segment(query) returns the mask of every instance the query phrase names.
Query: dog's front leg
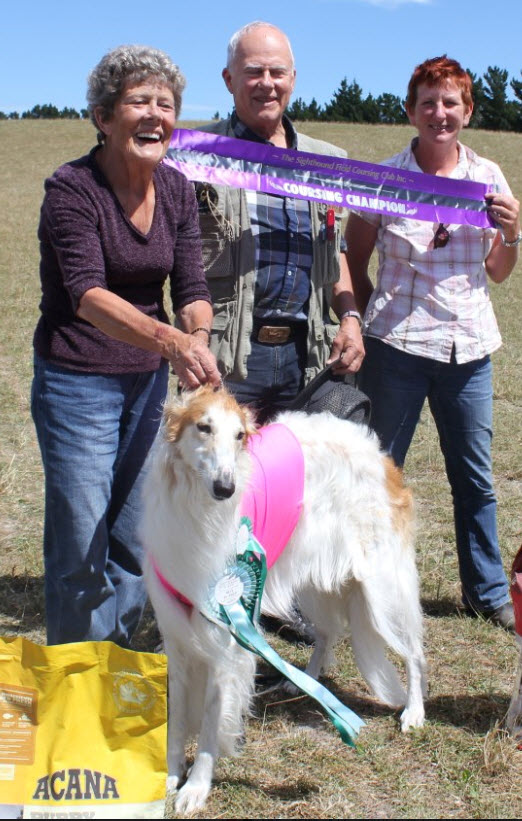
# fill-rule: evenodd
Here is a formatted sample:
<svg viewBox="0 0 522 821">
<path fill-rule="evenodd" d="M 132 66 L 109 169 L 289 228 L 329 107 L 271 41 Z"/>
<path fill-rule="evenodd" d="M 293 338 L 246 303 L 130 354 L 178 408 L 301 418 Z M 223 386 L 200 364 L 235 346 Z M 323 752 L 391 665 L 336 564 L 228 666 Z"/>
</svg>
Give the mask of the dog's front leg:
<svg viewBox="0 0 522 821">
<path fill-rule="evenodd" d="M 186 770 L 185 747 L 187 734 L 188 686 L 186 680 L 181 676 L 176 668 L 180 665 L 178 657 L 173 654 L 172 669 L 169 669 L 169 695 L 168 704 L 169 708 L 168 727 L 167 762 L 168 768 L 167 791 L 177 790 Z"/>
<path fill-rule="evenodd" d="M 175 806 L 178 813 L 189 813 L 201 808 L 204 804 L 211 788 L 214 765 L 219 753 L 219 731 L 222 709 L 222 694 L 215 675 L 211 669 L 208 675 L 205 697 L 203 717 L 195 760 L 186 783 L 179 792 Z"/>
</svg>

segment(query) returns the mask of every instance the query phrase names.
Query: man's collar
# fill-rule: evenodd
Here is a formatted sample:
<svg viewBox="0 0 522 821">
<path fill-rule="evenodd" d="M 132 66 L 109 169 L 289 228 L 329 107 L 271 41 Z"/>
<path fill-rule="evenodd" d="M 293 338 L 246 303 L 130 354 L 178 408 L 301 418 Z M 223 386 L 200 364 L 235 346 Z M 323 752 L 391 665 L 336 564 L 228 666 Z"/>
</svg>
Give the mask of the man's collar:
<svg viewBox="0 0 522 821">
<path fill-rule="evenodd" d="M 256 133 L 242 122 L 238 117 L 234 109 L 231 116 L 231 126 L 235 137 L 241 139 L 268 144 L 274 144 L 267 140 Z M 286 133 L 288 146 L 293 149 L 297 149 L 297 133 L 289 118 L 284 113 L 282 122 Z"/>
</svg>

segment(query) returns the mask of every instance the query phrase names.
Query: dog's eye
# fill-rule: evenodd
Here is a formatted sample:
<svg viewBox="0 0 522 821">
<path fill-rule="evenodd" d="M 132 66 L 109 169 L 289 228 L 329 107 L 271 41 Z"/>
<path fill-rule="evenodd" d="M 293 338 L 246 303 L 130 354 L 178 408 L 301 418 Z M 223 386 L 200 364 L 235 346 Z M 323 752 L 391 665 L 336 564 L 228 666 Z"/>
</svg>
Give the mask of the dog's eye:
<svg viewBox="0 0 522 821">
<path fill-rule="evenodd" d="M 202 423 L 198 423 L 197 425 L 197 429 L 202 433 L 206 434 L 210 434 L 211 433 L 211 429 L 210 425 Z"/>
<path fill-rule="evenodd" d="M 241 440 L 243 439 L 245 435 L 244 431 L 240 431 L 237 435 L 237 440 Z"/>
</svg>

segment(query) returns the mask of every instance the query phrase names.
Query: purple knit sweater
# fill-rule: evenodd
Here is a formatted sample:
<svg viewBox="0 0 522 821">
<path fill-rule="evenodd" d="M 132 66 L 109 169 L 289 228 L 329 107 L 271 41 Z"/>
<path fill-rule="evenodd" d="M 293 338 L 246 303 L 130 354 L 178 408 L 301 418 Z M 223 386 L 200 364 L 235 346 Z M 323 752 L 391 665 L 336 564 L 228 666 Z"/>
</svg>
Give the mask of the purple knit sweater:
<svg viewBox="0 0 522 821">
<path fill-rule="evenodd" d="M 153 371 L 159 367 L 160 356 L 112 338 L 77 316 L 76 311 L 81 297 L 88 289 L 98 286 L 115 293 L 149 316 L 168 323 L 163 304 L 163 284 L 169 276 L 174 312 L 197 299 L 211 302 L 202 262 L 198 217 L 193 185 L 175 170 L 160 163 L 154 174 L 156 200 L 153 221 L 149 233 L 145 236 L 128 219 L 94 158 L 96 148 L 89 155 L 60 167 L 46 182 L 38 235 L 41 252 L 40 274 L 42 287 L 41 316 L 34 335 L 36 353 L 57 365 L 79 371 L 105 373 L 123 373 Z"/>
</svg>

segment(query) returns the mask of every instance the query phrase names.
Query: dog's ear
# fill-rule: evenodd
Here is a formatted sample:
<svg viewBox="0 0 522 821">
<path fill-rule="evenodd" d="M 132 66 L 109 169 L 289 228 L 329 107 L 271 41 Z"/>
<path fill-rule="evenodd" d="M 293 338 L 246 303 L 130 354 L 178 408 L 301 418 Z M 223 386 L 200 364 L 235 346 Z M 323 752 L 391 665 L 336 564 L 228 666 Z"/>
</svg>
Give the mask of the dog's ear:
<svg viewBox="0 0 522 821">
<path fill-rule="evenodd" d="M 175 443 L 178 439 L 181 431 L 182 421 L 187 405 L 187 396 L 183 394 L 170 396 L 164 404 L 162 424 L 163 435 L 166 441 L 170 443 Z"/>
<path fill-rule="evenodd" d="M 241 410 L 243 418 L 244 428 L 245 426 L 246 439 L 257 431 L 257 426 L 254 411 L 247 406 L 241 406 Z"/>
<path fill-rule="evenodd" d="M 163 418 L 162 425 L 164 438 L 168 442 L 172 443 L 177 442 L 183 432 L 184 427 L 204 410 L 209 396 L 213 394 L 214 390 L 212 386 L 208 385 L 203 385 L 193 390 L 183 389 L 178 393 L 171 395 L 165 403 L 163 410 Z"/>
</svg>

